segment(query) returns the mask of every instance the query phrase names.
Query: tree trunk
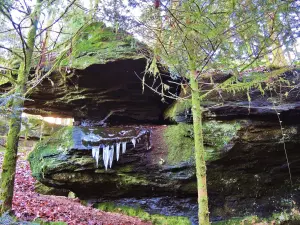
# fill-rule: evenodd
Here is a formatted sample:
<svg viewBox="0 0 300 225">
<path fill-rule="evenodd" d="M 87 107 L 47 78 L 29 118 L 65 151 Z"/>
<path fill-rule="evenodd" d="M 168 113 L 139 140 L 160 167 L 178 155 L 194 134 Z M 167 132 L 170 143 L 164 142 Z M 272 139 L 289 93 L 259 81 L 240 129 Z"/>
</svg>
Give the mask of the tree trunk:
<svg viewBox="0 0 300 225">
<path fill-rule="evenodd" d="M 207 193 L 206 172 L 206 165 L 204 157 L 205 153 L 203 142 L 202 121 L 202 115 L 200 104 L 201 105 L 199 88 L 197 78 L 196 80 L 197 74 L 197 70 L 192 70 L 190 76 L 190 83 L 192 91 L 192 107 L 193 121 L 194 133 L 195 151 L 196 173 L 197 178 L 198 200 L 198 214 L 199 224 L 204 225 L 209 225 L 208 197 Z"/>
<path fill-rule="evenodd" d="M 18 147 L 19 136 L 20 132 L 22 119 L 21 115 L 22 113 L 22 109 L 24 105 L 24 101 L 23 97 L 26 90 L 26 84 L 31 66 L 32 62 L 32 57 L 34 45 L 36 37 L 37 26 L 40 13 L 41 5 L 41 0 L 37 0 L 36 6 L 31 18 L 32 22 L 30 29 L 28 33 L 27 41 L 27 45 L 25 51 L 25 56 L 24 60 L 21 64 L 19 69 L 18 76 L 15 94 L 15 98 L 13 99 L 11 104 L 13 113 L 12 113 L 9 124 L 9 130 L 7 138 L 6 149 L 5 153 L 2 167 L 1 184 L 1 199 L 2 201 L 1 214 L 7 211 L 10 211 L 12 207 L 12 202 L 13 196 L 16 167 Z"/>
</svg>

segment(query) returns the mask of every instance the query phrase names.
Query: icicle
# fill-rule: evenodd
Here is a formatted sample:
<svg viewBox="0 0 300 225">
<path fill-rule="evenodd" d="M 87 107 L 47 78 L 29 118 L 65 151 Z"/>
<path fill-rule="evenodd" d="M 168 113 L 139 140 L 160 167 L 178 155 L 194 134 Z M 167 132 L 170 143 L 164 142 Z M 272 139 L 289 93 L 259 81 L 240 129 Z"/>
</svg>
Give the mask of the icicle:
<svg viewBox="0 0 300 225">
<path fill-rule="evenodd" d="M 103 157 L 102 155 L 103 159 L 103 164 L 105 164 L 105 149 L 106 147 L 107 146 L 103 145 Z"/>
<path fill-rule="evenodd" d="M 112 166 L 114 154 L 114 145 L 112 145 L 110 151 L 109 157 L 110 169 Z"/>
<path fill-rule="evenodd" d="M 95 154 L 98 148 L 98 146 L 92 146 L 92 157 L 95 158 Z"/>
<path fill-rule="evenodd" d="M 119 160 L 120 148 L 120 144 L 122 143 L 116 143 L 116 156 L 117 162 Z"/>
<path fill-rule="evenodd" d="M 108 162 L 109 156 L 108 158 L 109 152 L 109 146 L 104 146 L 103 149 L 103 161 L 106 171 L 108 166 Z"/>
<path fill-rule="evenodd" d="M 126 142 L 122 142 L 122 153 L 124 154 L 126 151 Z"/>
<path fill-rule="evenodd" d="M 136 143 L 136 139 L 134 138 L 132 138 L 131 141 L 134 147 L 135 147 Z"/>
<path fill-rule="evenodd" d="M 98 166 L 99 157 L 100 147 L 97 147 L 95 151 L 95 156 L 96 164 L 97 168 Z"/>
<path fill-rule="evenodd" d="M 109 146 L 107 146 L 106 149 L 105 165 L 106 170 L 107 170 L 109 161 L 110 151 Z"/>
</svg>

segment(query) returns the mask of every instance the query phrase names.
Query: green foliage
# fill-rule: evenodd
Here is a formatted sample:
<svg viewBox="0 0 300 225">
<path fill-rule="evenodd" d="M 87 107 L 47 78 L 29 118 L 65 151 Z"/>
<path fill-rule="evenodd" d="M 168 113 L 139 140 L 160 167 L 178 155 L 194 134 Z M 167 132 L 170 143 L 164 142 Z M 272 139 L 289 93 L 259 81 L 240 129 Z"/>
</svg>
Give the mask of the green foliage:
<svg viewBox="0 0 300 225">
<path fill-rule="evenodd" d="M 133 216 L 141 218 L 143 220 L 151 221 L 154 225 L 190 225 L 191 223 L 188 218 L 179 216 L 167 216 L 156 214 L 153 215 L 146 212 L 142 209 L 140 208 L 136 208 L 125 206 L 118 206 L 112 203 L 108 202 L 104 203 L 100 203 L 95 205 L 95 208 L 102 210 L 102 211 L 113 212 L 121 213 L 129 216 Z"/>
<path fill-rule="evenodd" d="M 260 90 L 261 94 L 264 95 L 265 91 L 270 87 L 272 88 L 276 83 L 277 81 L 278 83 L 290 85 L 289 84 L 286 80 L 278 77 L 281 75 L 285 72 L 289 71 L 292 68 L 286 67 L 282 67 L 284 68 L 280 68 L 267 72 L 253 72 L 244 77 L 240 80 L 237 76 L 233 76 L 221 84 L 219 87 L 221 89 L 234 94 L 238 92 L 245 92 L 249 93 L 250 88 L 251 89 L 256 89 Z M 250 97 L 248 97 L 248 100 L 251 101 Z M 263 86 L 264 83 L 264 88 Z"/>
<path fill-rule="evenodd" d="M 64 127 L 59 130 L 56 132 L 51 136 L 46 138 L 38 143 L 35 147 L 33 151 L 29 154 L 28 159 L 29 160 L 32 173 L 32 175 L 36 177 L 37 179 L 40 175 L 40 171 L 44 171 L 42 169 L 48 165 L 50 159 L 47 159 L 46 156 L 49 155 L 58 154 L 62 151 L 66 151 L 70 149 L 73 145 L 73 129 L 70 125 L 69 127 Z"/>
<path fill-rule="evenodd" d="M 165 119 L 169 119 L 175 121 L 177 115 L 184 114 L 187 110 L 191 109 L 191 99 L 186 99 L 188 100 L 177 100 L 165 111 L 164 115 Z"/>
<path fill-rule="evenodd" d="M 20 136 L 27 138 L 27 137 L 44 138 L 44 136 L 48 136 L 56 131 L 61 128 L 62 128 L 62 125 L 52 124 L 45 121 L 40 117 L 38 116 L 26 114 L 26 117 L 23 117 L 22 124 L 21 133 L 20 131 Z"/>
<path fill-rule="evenodd" d="M 124 32 L 120 31 L 116 34 L 112 28 L 107 27 L 102 23 L 96 22 L 98 23 L 92 23 L 87 26 L 83 27 L 73 39 L 71 47 L 71 54 L 67 58 L 62 61 L 61 66 L 68 66 L 74 68 L 83 69 L 93 64 L 105 64 L 106 62 L 119 60 L 120 59 L 135 59 L 143 57 L 138 54 L 135 42 L 136 42 L 130 35 Z"/>
</svg>

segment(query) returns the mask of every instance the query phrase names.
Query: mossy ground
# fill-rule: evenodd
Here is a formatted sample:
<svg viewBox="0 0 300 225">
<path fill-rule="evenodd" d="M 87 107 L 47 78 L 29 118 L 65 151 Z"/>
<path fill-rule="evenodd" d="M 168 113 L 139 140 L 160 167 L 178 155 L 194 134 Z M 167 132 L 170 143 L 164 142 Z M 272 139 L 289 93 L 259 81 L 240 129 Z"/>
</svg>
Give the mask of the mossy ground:
<svg viewBox="0 0 300 225">
<path fill-rule="evenodd" d="M 73 128 L 70 126 L 66 127 L 64 127 L 59 130 L 52 135 L 52 136 L 46 138 L 37 144 L 32 152 L 29 154 L 28 159 L 29 160 L 32 173 L 33 176 L 37 178 L 41 175 L 41 171 L 43 171 L 43 168 L 49 164 L 51 164 L 51 159 L 47 160 L 46 156 L 49 155 L 58 154 L 62 151 L 66 151 L 73 146 Z"/>
<path fill-rule="evenodd" d="M 167 216 L 156 214 L 151 215 L 140 208 L 136 208 L 124 206 L 117 206 L 112 203 L 107 202 L 105 203 L 100 203 L 95 205 L 95 208 L 108 212 L 115 212 L 124 214 L 129 216 L 133 216 L 141 218 L 143 220 L 150 221 L 155 225 L 190 225 L 191 223 L 187 217 L 175 216 Z"/>
<path fill-rule="evenodd" d="M 193 124 L 188 124 L 181 123 L 177 125 L 172 125 L 167 127 L 164 133 L 164 139 L 166 143 L 168 150 L 167 163 L 172 165 L 177 164 L 184 161 L 193 160 L 194 155 L 193 152 L 194 147 L 194 143 Z M 212 161 L 217 159 L 221 156 L 223 148 L 229 143 L 232 138 L 236 136 L 237 132 L 240 128 L 240 123 L 224 123 L 213 121 L 208 121 L 203 124 L 204 142 L 206 152 L 205 161 Z"/>
</svg>

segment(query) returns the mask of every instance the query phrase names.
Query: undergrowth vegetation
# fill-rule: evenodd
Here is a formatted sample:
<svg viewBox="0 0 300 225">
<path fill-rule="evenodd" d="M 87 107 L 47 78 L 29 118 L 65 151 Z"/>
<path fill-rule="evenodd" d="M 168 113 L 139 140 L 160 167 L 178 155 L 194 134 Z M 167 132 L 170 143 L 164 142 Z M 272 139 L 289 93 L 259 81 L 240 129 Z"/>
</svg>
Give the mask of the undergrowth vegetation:
<svg viewBox="0 0 300 225">
<path fill-rule="evenodd" d="M 107 202 L 105 203 L 100 203 L 95 205 L 95 208 L 108 212 L 115 212 L 124 214 L 129 216 L 133 216 L 141 218 L 143 220 L 150 221 L 155 225 L 190 225 L 191 223 L 187 217 L 175 216 L 167 216 L 156 214 L 150 214 L 142 209 L 140 208 L 136 208 L 125 206 L 118 206 L 112 203 Z"/>
</svg>

